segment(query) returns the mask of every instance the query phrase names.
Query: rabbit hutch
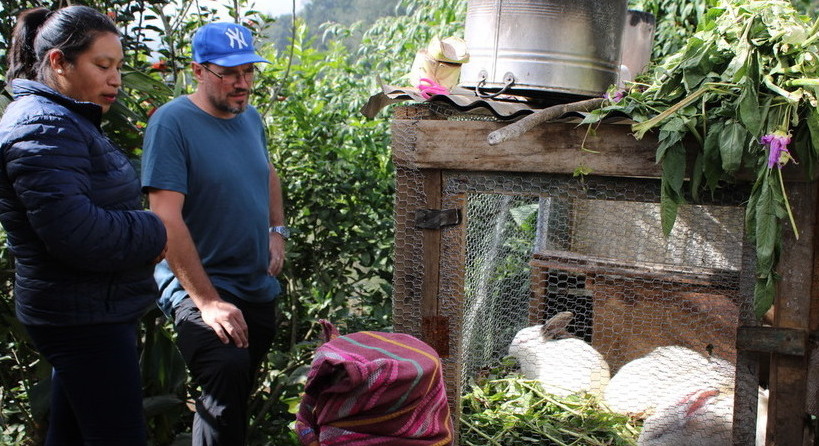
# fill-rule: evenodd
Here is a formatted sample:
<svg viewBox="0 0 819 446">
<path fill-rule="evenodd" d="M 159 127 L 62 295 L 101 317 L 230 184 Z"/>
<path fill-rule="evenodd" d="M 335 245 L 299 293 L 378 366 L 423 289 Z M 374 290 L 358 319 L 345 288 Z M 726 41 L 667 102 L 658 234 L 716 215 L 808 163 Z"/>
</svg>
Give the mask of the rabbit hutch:
<svg viewBox="0 0 819 446">
<path fill-rule="evenodd" d="M 727 398 L 730 445 L 755 445 L 758 428 L 767 433 L 766 444 L 785 446 L 813 444 L 813 418 L 817 413 L 815 334 L 819 318 L 816 246 L 817 182 L 792 180 L 786 183 L 800 234 L 799 241 L 786 229 L 775 305 L 770 320 L 758 321 L 752 311 L 755 252 L 745 238 L 744 205 L 750 185 L 735 185 L 681 207 L 671 235 L 663 236 L 660 221 L 660 167 L 654 161 L 657 139 L 649 135 L 636 141 L 627 122 L 605 121 L 592 132 L 572 116 L 538 125 L 514 139 L 490 146 L 486 136 L 510 124 L 482 108 L 433 101 L 400 105 L 393 109 L 391 149 L 396 171 L 394 298 L 394 331 L 412 334 L 431 345 L 442 358 L 448 394 L 456 425 L 461 411 L 461 397 L 468 384 L 507 357 L 519 331 L 571 312 L 568 332 L 600 354 L 608 366 L 600 391 L 638 360 L 662 347 L 685 352 L 676 364 L 644 369 L 627 393 L 639 400 L 647 399 L 654 390 L 669 396 L 671 389 L 662 390 L 662 374 L 707 383 L 709 372 L 694 367 L 715 363 L 716 376 L 727 370 L 719 389 Z M 522 341 L 521 349 L 534 355 L 550 341 L 535 338 Z M 551 367 L 547 360 L 532 369 Z M 560 352 L 564 360 L 574 353 Z"/>
</svg>

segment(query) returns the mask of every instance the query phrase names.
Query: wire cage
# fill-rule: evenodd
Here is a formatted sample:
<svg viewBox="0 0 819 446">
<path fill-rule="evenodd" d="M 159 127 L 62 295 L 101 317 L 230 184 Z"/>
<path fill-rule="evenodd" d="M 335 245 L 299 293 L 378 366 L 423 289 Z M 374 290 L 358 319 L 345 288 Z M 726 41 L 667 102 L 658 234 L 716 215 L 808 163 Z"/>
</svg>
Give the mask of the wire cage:
<svg viewBox="0 0 819 446">
<path fill-rule="evenodd" d="M 777 384 L 759 372 L 771 354 L 791 348 L 787 357 L 803 365 L 807 359 L 807 330 L 787 332 L 791 340 L 765 346 L 763 340 L 777 337 L 761 331 L 752 309 L 755 263 L 754 250 L 744 235 L 744 203 L 749 191 L 742 186 L 723 188 L 693 204 L 680 206 L 673 232 L 665 237 L 661 231 L 659 169 L 652 161 L 656 141 L 635 141 L 625 125 L 602 125 L 593 135 L 575 124 L 548 124 L 529 137 L 492 147 L 485 144 L 486 133 L 503 125 L 487 115 L 463 113 L 442 105 L 397 107 L 392 127 L 392 147 L 396 170 L 394 329 L 413 334 L 431 344 L 443 358 L 452 413 L 460 414 L 460 394 L 470 382 L 513 356 L 524 376 L 538 379 L 553 393 L 593 392 L 614 410 L 641 419 L 645 437 L 689 435 L 721 438 L 722 444 L 750 445 L 764 443 L 769 405 Z M 805 417 L 807 402 L 804 393 L 797 414 L 789 414 L 783 397 L 776 420 L 783 426 Z M 790 271 L 792 283 L 812 282 L 812 268 Z M 563 330 L 546 335 L 547 327 L 568 314 L 570 320 Z M 703 406 L 694 419 L 675 424 L 668 420 L 690 415 Z M 806 387 L 808 366 L 797 373 Z M 591 174 L 576 175 L 577 166 L 589 167 Z M 672 440 L 653 442 L 641 439 L 641 444 L 674 444 Z M 801 305 L 810 309 L 810 287 Z M 793 444 L 780 434 L 778 444 Z M 797 200 L 802 189 L 792 191 Z"/>
</svg>

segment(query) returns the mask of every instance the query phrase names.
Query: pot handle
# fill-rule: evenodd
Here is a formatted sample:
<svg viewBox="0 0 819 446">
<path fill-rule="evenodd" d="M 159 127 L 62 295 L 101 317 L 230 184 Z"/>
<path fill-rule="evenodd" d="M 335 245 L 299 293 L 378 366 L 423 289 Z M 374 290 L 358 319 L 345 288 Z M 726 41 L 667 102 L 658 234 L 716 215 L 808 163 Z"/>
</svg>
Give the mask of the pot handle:
<svg viewBox="0 0 819 446">
<path fill-rule="evenodd" d="M 515 77 L 513 73 L 507 72 L 504 76 L 504 84 L 503 88 L 499 91 L 495 93 L 491 94 L 481 93 L 480 90 L 481 87 L 486 84 L 486 79 L 488 78 L 488 74 L 486 70 L 481 70 L 479 74 L 480 81 L 475 85 L 475 92 L 477 96 L 482 98 L 489 99 L 493 98 L 506 92 L 515 82 Z"/>
</svg>

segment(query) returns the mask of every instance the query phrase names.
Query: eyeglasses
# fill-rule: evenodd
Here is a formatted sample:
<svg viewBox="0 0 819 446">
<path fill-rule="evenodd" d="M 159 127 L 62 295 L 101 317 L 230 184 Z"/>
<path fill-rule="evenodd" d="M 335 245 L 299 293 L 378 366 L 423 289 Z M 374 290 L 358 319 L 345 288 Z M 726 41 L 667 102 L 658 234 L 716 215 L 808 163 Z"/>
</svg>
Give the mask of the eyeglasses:
<svg viewBox="0 0 819 446">
<path fill-rule="evenodd" d="M 256 74 L 256 70 L 255 66 L 249 70 L 245 71 L 233 71 L 222 73 L 218 73 L 212 70 L 205 64 L 200 64 L 204 69 L 212 74 L 221 80 L 228 82 L 232 84 L 238 83 L 240 79 L 244 79 L 248 83 L 252 83 Z"/>
</svg>

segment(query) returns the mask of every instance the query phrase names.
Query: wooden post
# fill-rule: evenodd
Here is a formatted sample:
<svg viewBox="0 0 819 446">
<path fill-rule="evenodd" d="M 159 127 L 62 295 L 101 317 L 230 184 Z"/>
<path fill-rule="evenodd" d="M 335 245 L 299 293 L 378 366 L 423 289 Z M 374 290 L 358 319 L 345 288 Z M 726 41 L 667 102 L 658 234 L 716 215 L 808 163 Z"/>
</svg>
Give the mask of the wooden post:
<svg viewBox="0 0 819 446">
<path fill-rule="evenodd" d="M 462 336 L 464 323 L 465 303 L 465 277 L 464 273 L 466 265 L 466 230 L 468 223 L 465 213 L 466 207 L 466 196 L 462 194 L 456 194 L 443 197 L 442 206 L 448 209 L 452 208 L 464 210 L 460 225 L 445 228 L 440 231 L 441 254 L 441 264 L 446 265 L 447 273 L 445 280 L 440 281 L 437 289 L 440 314 L 445 317 L 449 333 L 450 356 L 444 363 L 447 380 L 447 389 L 450 405 L 453 415 L 456 434 L 454 445 L 458 445 L 457 433 L 460 429 L 460 420 L 463 390 L 462 385 L 463 365 L 463 341 Z M 453 274 L 456 270 L 460 274 Z"/>
<path fill-rule="evenodd" d="M 767 428 L 757 426 L 758 412 L 758 390 L 760 381 L 759 358 L 764 354 L 770 354 L 750 351 L 743 346 L 741 340 L 741 333 L 738 333 L 736 363 L 733 436 L 733 446 L 744 446 L 755 444 L 757 428 Z M 742 253 L 742 268 L 745 277 L 739 281 L 740 286 L 739 295 L 743 302 L 739 307 L 739 325 L 756 329 L 760 324 L 754 314 L 752 302 L 754 290 L 756 264 L 755 250 L 748 241 L 746 235 Z"/>
<path fill-rule="evenodd" d="M 441 229 L 422 229 L 423 275 L 421 300 L 422 339 L 429 344 L 443 357 L 449 357 L 449 335 L 445 318 L 440 315 L 438 295 L 440 275 L 441 239 Z M 436 210 L 441 209 L 441 172 L 436 170 L 424 170 L 422 173 L 424 194 L 426 198 L 426 208 Z"/>
<path fill-rule="evenodd" d="M 412 334 L 433 347 L 441 357 L 454 429 L 454 445 L 458 444 L 459 415 L 461 402 L 459 339 L 450 335 L 454 319 L 453 315 L 445 313 L 440 301 L 440 273 L 442 238 L 442 228 L 419 228 L 416 222 L 417 211 L 442 210 L 442 171 L 438 169 L 419 169 L 414 160 L 417 152 L 417 125 L 425 119 L 435 120 L 436 116 L 426 107 L 409 106 L 396 108 L 392 129 L 393 137 L 392 148 L 396 166 L 395 251 L 393 307 L 393 322 L 396 331 Z"/>
<path fill-rule="evenodd" d="M 817 192 L 816 183 L 787 183 L 786 188 L 800 237 L 797 241 L 792 230 L 785 228 L 782 244 L 782 252 L 777 269 L 782 278 L 777 287 L 777 296 L 774 306 L 774 326 L 808 331 L 810 327 L 812 280 L 813 273 Z M 779 446 L 802 446 L 805 428 L 806 386 L 808 357 L 775 353 L 771 357 L 769 415 L 767 443 Z"/>
</svg>

